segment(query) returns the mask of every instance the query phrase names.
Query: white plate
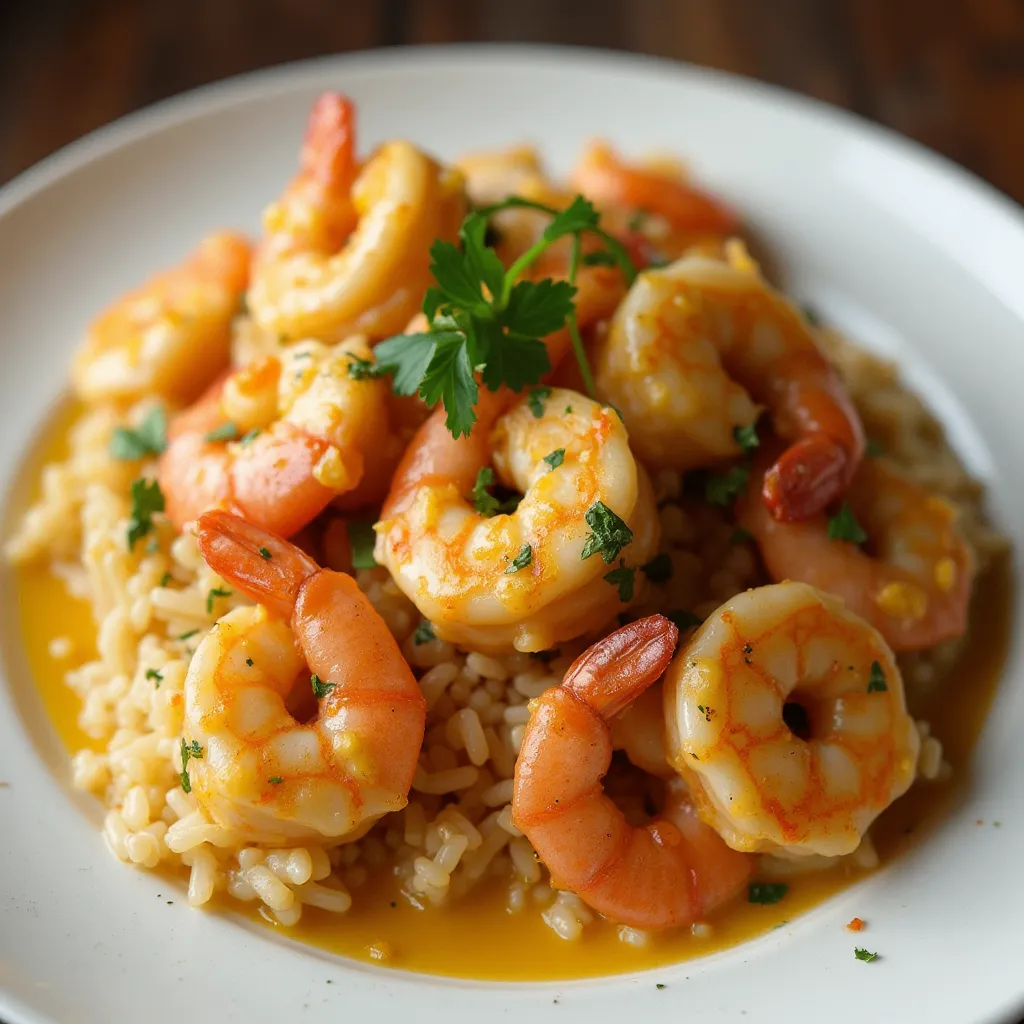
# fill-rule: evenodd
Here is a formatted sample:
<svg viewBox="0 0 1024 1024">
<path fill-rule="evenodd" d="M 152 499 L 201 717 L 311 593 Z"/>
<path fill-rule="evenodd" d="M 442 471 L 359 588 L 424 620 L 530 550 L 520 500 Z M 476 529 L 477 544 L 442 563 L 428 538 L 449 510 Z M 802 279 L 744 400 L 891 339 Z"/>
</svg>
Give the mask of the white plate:
<svg viewBox="0 0 1024 1024">
<path fill-rule="evenodd" d="M 323 88 L 343 89 L 358 100 L 363 145 L 402 135 L 450 156 L 464 149 L 532 138 L 563 171 L 585 138 L 604 133 L 629 152 L 667 146 L 684 154 L 702 179 L 741 209 L 771 243 L 795 295 L 813 301 L 860 340 L 894 352 L 942 414 L 961 453 L 992 488 L 994 507 L 1019 548 L 1024 544 L 1024 478 L 1019 471 L 1024 360 L 1024 221 L 1016 207 L 975 179 L 905 141 L 813 102 L 722 75 L 645 59 L 557 49 L 469 48 L 389 51 L 290 67 L 218 85 L 138 114 L 63 151 L 0 192 L 0 475 L 11 481 L 45 415 L 67 384 L 67 360 L 84 323 L 109 300 L 222 224 L 256 230 L 259 211 L 292 171 L 308 105 Z M 0 1015 L 13 1022 L 168 1022 L 292 1020 L 323 1022 L 363 1015 L 422 1023 L 528 1018 L 533 1022 L 656 1020 L 831 1022 L 918 1020 L 932 1023 L 1005 1020 L 1024 1003 L 1024 887 L 1019 880 L 1024 823 L 1024 663 L 1017 643 L 977 755 L 970 797 L 919 850 L 791 925 L 734 950 L 652 974 L 553 984 L 481 984 L 417 976 L 334 959 L 224 916 L 199 913 L 156 897 L 169 883 L 113 862 L 96 831 L 97 808 L 69 793 L 66 759 L 44 719 L 18 648 L 9 575 L 3 589 L 8 677 L 0 682 L 0 800 Z M 883 956 L 871 965 L 854 960 L 852 936 L 840 926 L 855 913 L 871 920 L 870 946 Z M 1004 822 L 999 830 L 974 827 L 977 818 Z"/>
</svg>

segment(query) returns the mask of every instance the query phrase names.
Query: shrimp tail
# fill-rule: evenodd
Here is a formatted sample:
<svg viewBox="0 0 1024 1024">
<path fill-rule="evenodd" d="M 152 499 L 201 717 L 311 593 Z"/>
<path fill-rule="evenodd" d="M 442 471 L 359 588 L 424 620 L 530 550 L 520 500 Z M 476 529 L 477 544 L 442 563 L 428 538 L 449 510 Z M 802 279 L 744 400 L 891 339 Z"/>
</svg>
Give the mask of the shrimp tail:
<svg viewBox="0 0 1024 1024">
<path fill-rule="evenodd" d="M 320 570 L 317 564 L 296 546 L 232 514 L 219 510 L 203 513 L 197 521 L 197 538 L 200 551 L 207 564 L 226 581 L 281 618 L 290 620 L 302 583 Z"/>
<path fill-rule="evenodd" d="M 317 99 L 311 111 L 300 154 L 300 171 L 331 189 L 348 189 L 354 177 L 355 162 L 355 107 L 350 99 L 338 93 L 326 92 Z"/>
<path fill-rule="evenodd" d="M 574 661 L 566 673 L 562 685 L 595 711 L 606 721 L 620 713 L 641 693 L 663 675 L 672 659 L 679 637 L 678 627 L 663 615 L 652 615 L 628 624 L 596 643 Z"/>
<path fill-rule="evenodd" d="M 762 493 L 763 501 L 776 519 L 785 522 L 804 520 L 816 515 L 845 493 L 857 464 L 843 445 L 824 435 L 816 435 L 799 440 L 786 449 L 764 475 Z"/>
</svg>

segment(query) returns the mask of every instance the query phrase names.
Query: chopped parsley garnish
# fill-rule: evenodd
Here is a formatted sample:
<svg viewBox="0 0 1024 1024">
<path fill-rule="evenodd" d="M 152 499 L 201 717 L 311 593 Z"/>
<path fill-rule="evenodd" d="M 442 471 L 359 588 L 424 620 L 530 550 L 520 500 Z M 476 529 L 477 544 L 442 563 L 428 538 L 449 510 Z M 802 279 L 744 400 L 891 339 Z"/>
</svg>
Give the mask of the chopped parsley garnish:
<svg viewBox="0 0 1024 1024">
<path fill-rule="evenodd" d="M 544 457 L 543 461 L 553 470 L 561 466 L 564 462 L 565 448 L 560 448 L 553 451 Z"/>
<path fill-rule="evenodd" d="M 710 723 L 712 719 L 717 713 L 714 709 L 709 706 L 698 704 L 698 709 L 704 717 L 706 722 Z"/>
<path fill-rule="evenodd" d="M 413 635 L 414 645 L 419 646 L 437 639 L 431 622 L 425 619 L 420 622 Z"/>
<path fill-rule="evenodd" d="M 504 575 L 513 574 L 530 565 L 532 561 L 532 546 L 529 544 L 524 544 L 509 566 L 504 571 Z"/>
<path fill-rule="evenodd" d="M 857 520 L 848 502 L 844 501 L 839 511 L 836 515 L 828 519 L 827 534 L 830 539 L 845 541 L 861 546 L 868 538 L 866 533 Z"/>
<path fill-rule="evenodd" d="M 197 628 L 185 632 L 179 635 L 176 639 L 179 641 L 185 641 L 193 637 L 199 633 L 199 629 Z"/>
<path fill-rule="evenodd" d="M 667 987 L 665 983 L 656 983 L 655 988 L 656 986 L 656 990 L 663 990 Z"/>
<path fill-rule="evenodd" d="M 613 267 L 617 265 L 616 257 L 610 252 L 606 250 L 600 250 L 585 254 L 581 258 L 582 264 L 586 266 L 604 266 Z"/>
<path fill-rule="evenodd" d="M 228 589 L 215 587 L 208 592 L 206 600 L 206 610 L 208 615 L 212 614 L 214 605 L 217 598 L 223 598 L 231 596 L 233 592 Z"/>
<path fill-rule="evenodd" d="M 478 471 L 470 497 L 476 511 L 481 515 L 489 517 L 497 513 L 500 503 L 487 489 L 494 484 L 495 476 L 493 470 L 489 467 L 482 467 Z"/>
<path fill-rule="evenodd" d="M 675 624 L 680 631 L 684 631 L 690 628 L 701 625 L 703 620 L 692 612 L 685 610 L 673 610 L 666 613 L 666 617 Z"/>
<path fill-rule="evenodd" d="M 640 231 L 649 215 L 648 210 L 641 208 L 636 209 L 627 222 L 627 228 L 632 231 Z"/>
<path fill-rule="evenodd" d="M 348 376 L 353 380 L 360 381 L 378 378 L 384 375 L 388 372 L 387 368 L 371 360 L 349 355 L 349 361 L 347 369 Z"/>
<path fill-rule="evenodd" d="M 264 546 L 260 546 L 257 550 L 260 556 L 265 560 L 271 560 L 272 554 L 270 550 Z"/>
<path fill-rule="evenodd" d="M 371 569 L 377 567 L 373 552 L 376 536 L 371 522 L 359 521 L 347 521 L 346 527 L 350 545 L 352 565 L 357 569 Z"/>
<path fill-rule="evenodd" d="M 120 460 L 138 460 L 150 455 L 159 455 L 166 449 L 167 441 L 166 429 L 167 423 L 166 414 L 162 406 L 156 406 L 146 416 L 135 429 L 120 427 L 115 429 L 111 437 L 109 450 L 113 457 Z"/>
<path fill-rule="evenodd" d="M 544 403 L 550 396 L 551 392 L 551 388 L 547 387 L 537 387 L 531 389 L 527 395 L 527 403 L 535 418 L 542 418 L 544 414 Z"/>
<path fill-rule="evenodd" d="M 854 951 L 855 958 L 860 961 L 869 962 L 875 960 L 878 956 L 877 952 L 869 952 L 866 948 L 856 947 Z"/>
<path fill-rule="evenodd" d="M 262 431 L 260 428 L 253 428 L 248 431 L 239 438 L 239 444 L 245 448 L 249 445 L 259 436 Z"/>
<path fill-rule="evenodd" d="M 254 662 L 252 658 L 246 658 L 245 663 L 248 667 L 252 667 L 254 664 Z"/>
<path fill-rule="evenodd" d="M 392 374 L 394 392 L 407 395 L 418 392 L 427 405 L 444 404 L 447 428 L 456 438 L 469 433 L 476 419 L 474 407 L 479 394 L 478 373 L 483 386 L 494 392 L 504 385 L 516 392 L 536 383 L 552 368 L 542 338 L 567 326 L 588 392 L 594 396 L 593 380 L 579 336 L 574 303 L 576 271 L 580 262 L 580 237 L 583 232 L 598 235 L 630 284 L 637 272 L 624 246 L 599 227 L 599 215 L 591 203 L 579 195 L 562 211 L 513 195 L 498 204 L 470 212 L 460 228 L 460 245 L 438 239 L 430 248 L 430 271 L 436 283 L 427 290 L 422 309 L 428 320 L 427 332 L 390 337 L 377 345 L 374 352 L 379 372 Z M 539 240 L 505 270 L 495 250 L 488 243 L 487 231 L 490 218 L 500 210 L 518 207 L 546 213 L 552 218 Z M 519 280 L 548 246 L 565 236 L 573 236 L 568 280 Z"/>
<path fill-rule="evenodd" d="M 611 564 L 618 558 L 621 550 L 632 542 L 633 532 L 624 521 L 602 502 L 598 500 L 585 512 L 585 521 L 592 531 L 581 553 L 581 559 L 584 560 L 599 552 L 606 564 Z"/>
<path fill-rule="evenodd" d="M 884 449 L 881 443 L 876 439 L 872 438 L 868 438 L 866 442 L 865 449 L 866 456 L 870 458 L 878 458 L 884 454 Z"/>
<path fill-rule="evenodd" d="M 152 516 L 157 513 L 162 513 L 165 509 L 165 499 L 156 480 L 148 480 L 144 478 L 137 478 L 131 485 L 131 509 L 127 532 L 127 543 L 129 551 L 133 549 L 136 542 L 151 532 L 154 526 Z"/>
<path fill-rule="evenodd" d="M 155 669 L 146 669 L 145 678 L 154 682 L 155 688 L 158 688 L 163 680 L 162 673 Z"/>
<path fill-rule="evenodd" d="M 566 415 L 572 414 L 573 410 L 573 409 L 572 405 L 567 405 L 564 410 Z"/>
<path fill-rule="evenodd" d="M 165 572 L 161 578 L 159 585 L 161 587 L 165 587 L 171 582 L 173 578 L 171 572 Z"/>
<path fill-rule="evenodd" d="M 748 890 L 748 902 L 755 904 L 768 905 L 777 903 L 787 894 L 789 886 L 784 883 L 750 883 Z"/>
<path fill-rule="evenodd" d="M 656 583 L 664 583 L 672 577 L 673 568 L 670 556 L 666 553 L 660 553 L 647 563 L 641 566 L 641 570 L 650 581 Z"/>
<path fill-rule="evenodd" d="M 312 690 L 314 695 L 317 700 L 323 699 L 333 688 L 334 690 L 336 684 L 328 682 L 323 682 L 318 675 L 314 673 L 310 678 Z"/>
<path fill-rule="evenodd" d="M 748 425 L 734 427 L 733 432 L 733 437 L 737 443 L 744 452 L 749 454 L 759 447 L 760 441 L 757 432 L 756 422 Z"/>
<path fill-rule="evenodd" d="M 619 566 L 604 575 L 603 579 L 610 584 L 618 588 L 620 601 L 627 603 L 633 600 L 635 583 L 635 568 L 626 566 L 624 560 L 620 559 Z"/>
<path fill-rule="evenodd" d="M 227 421 L 207 433 L 204 438 L 206 442 L 212 443 L 232 441 L 238 437 L 239 433 L 237 425 L 232 421 Z"/>
<path fill-rule="evenodd" d="M 867 693 L 878 692 L 884 692 L 888 689 L 884 673 L 879 660 L 874 660 L 871 664 L 867 689 Z"/>
<path fill-rule="evenodd" d="M 742 544 L 752 542 L 755 538 L 748 530 L 742 527 L 737 527 L 730 536 L 730 544 Z"/>
<path fill-rule="evenodd" d="M 821 322 L 820 316 L 812 306 L 805 304 L 802 308 L 803 314 L 808 323 L 815 327 L 820 326 Z"/>
<path fill-rule="evenodd" d="M 190 760 L 202 760 L 204 755 L 203 749 L 197 740 L 193 740 L 189 745 L 183 736 L 180 743 L 180 749 L 182 768 L 179 776 L 181 786 L 185 793 L 191 793 L 191 782 L 187 767 Z"/>
<path fill-rule="evenodd" d="M 749 468 L 737 465 L 729 469 L 726 473 L 712 475 L 707 478 L 705 485 L 705 496 L 707 501 L 714 505 L 725 507 L 733 503 L 746 489 L 750 475 Z"/>
<path fill-rule="evenodd" d="M 272 776 L 267 779 L 268 783 L 275 785 L 279 785 L 283 783 L 284 779 L 280 776 Z"/>
</svg>

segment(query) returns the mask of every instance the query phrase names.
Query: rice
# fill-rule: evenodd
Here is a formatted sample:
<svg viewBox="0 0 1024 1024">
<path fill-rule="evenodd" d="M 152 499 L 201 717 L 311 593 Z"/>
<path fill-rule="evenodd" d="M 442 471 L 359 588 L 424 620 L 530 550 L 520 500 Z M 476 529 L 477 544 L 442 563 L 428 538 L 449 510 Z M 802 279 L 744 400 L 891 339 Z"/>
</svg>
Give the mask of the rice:
<svg viewBox="0 0 1024 1024">
<path fill-rule="evenodd" d="M 89 410 L 71 427 L 68 458 L 42 469 L 40 499 L 27 512 L 5 552 L 14 563 L 45 562 L 75 596 L 88 600 L 97 624 L 96 657 L 79 664 L 70 638 L 54 637 L 50 653 L 69 662 L 66 683 L 81 699 L 80 727 L 105 747 L 75 752 L 70 763 L 73 786 L 96 795 L 108 808 L 101 834 L 113 857 L 143 869 L 178 869 L 188 874 L 188 903 L 199 908 L 219 896 L 260 905 L 282 925 L 296 925 L 306 906 L 337 915 L 347 913 L 374 872 L 386 868 L 396 874 L 407 892 L 429 906 L 445 905 L 494 880 L 504 885 L 509 913 L 537 913 L 565 941 L 578 940 L 597 918 L 578 896 L 555 890 L 534 849 L 511 820 L 512 778 L 532 700 L 556 684 L 584 643 L 571 642 L 545 660 L 518 653 L 500 656 L 458 649 L 438 639 L 417 642 L 413 634 L 420 617 L 382 569 L 360 570 L 356 580 L 386 621 L 419 678 L 428 710 L 424 745 L 406 809 L 384 818 L 362 840 L 339 847 L 260 848 L 212 821 L 179 783 L 184 684 L 190 657 L 215 620 L 243 601 L 231 593 L 210 604 L 210 592 L 225 585 L 202 561 L 192 534 L 177 535 L 164 523 L 131 553 L 125 548 L 129 486 L 139 468 L 113 459 L 108 452 L 111 433 L 124 419 L 136 423 L 152 406 L 144 401 L 120 417 L 108 409 Z M 902 388 L 893 367 L 848 344 L 829 331 L 821 337 L 856 400 L 867 430 L 907 472 L 962 509 L 962 524 L 982 570 L 1006 547 L 984 516 L 981 487 L 964 472 L 923 403 Z M 738 541 L 724 512 L 687 493 L 681 474 L 663 470 L 654 475 L 665 550 L 674 571 L 664 584 L 638 578 L 638 599 L 626 614 L 632 619 L 655 610 L 679 609 L 705 616 L 737 592 L 764 582 L 752 545 Z M 931 693 L 948 675 L 963 645 L 956 640 L 900 660 L 910 695 Z M 921 741 L 918 776 L 927 782 L 949 777 L 950 767 L 926 722 L 918 722 Z M 830 867 L 832 858 L 765 858 L 760 867 L 765 878 Z M 879 860 L 869 837 L 850 858 L 857 867 L 870 868 Z M 623 926 L 617 932 L 624 944 L 643 948 L 650 936 Z M 385 961 L 393 955 L 386 943 L 376 943 L 371 955 Z M 698 922 L 691 933 L 706 940 L 712 926 Z M 153 477 L 156 465 L 143 463 L 140 475 Z"/>
</svg>

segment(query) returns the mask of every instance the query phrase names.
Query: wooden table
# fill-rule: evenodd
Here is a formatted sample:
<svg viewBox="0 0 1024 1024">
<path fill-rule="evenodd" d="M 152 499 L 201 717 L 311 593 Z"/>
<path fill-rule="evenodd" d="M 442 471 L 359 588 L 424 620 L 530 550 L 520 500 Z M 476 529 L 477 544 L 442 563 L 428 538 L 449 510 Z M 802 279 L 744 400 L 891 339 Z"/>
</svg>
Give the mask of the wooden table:
<svg viewBox="0 0 1024 1024">
<path fill-rule="evenodd" d="M 1024 201 L 1024 148 L 1018 136 L 1024 121 L 1024 4 L 1019 0 L 376 0 L 0 0 L 0 183 L 80 135 L 131 110 L 194 86 L 258 67 L 314 55 L 405 43 L 483 40 L 560 42 L 627 49 L 691 61 L 760 78 L 849 108 L 912 137 L 958 161 L 1019 201 Z"/>
</svg>

